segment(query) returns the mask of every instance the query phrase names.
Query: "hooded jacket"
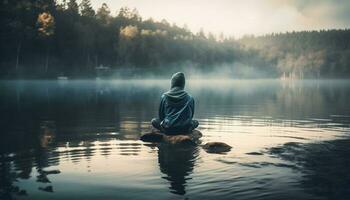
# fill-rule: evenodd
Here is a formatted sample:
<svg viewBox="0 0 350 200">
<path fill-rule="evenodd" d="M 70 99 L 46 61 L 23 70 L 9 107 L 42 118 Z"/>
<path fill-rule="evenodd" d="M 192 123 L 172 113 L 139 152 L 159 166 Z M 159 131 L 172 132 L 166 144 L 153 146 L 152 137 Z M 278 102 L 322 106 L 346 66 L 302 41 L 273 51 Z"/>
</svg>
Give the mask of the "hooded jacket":
<svg viewBox="0 0 350 200">
<path fill-rule="evenodd" d="M 185 82 L 185 78 L 183 73 L 179 72 L 172 76 L 171 83 L 171 89 L 162 95 L 159 110 L 159 118 L 161 121 L 161 125 L 165 130 L 170 131 L 182 131 L 186 130 L 191 126 L 192 120 L 194 113 L 194 108 L 195 106 L 194 99 L 184 91 Z"/>
</svg>

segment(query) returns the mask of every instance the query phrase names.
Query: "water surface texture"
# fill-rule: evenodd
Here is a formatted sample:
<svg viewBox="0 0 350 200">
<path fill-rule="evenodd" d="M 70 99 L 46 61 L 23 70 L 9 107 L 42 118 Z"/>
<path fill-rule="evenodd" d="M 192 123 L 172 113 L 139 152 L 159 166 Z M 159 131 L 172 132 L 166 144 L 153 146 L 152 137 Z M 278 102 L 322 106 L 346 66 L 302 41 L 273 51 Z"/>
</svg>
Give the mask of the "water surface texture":
<svg viewBox="0 0 350 200">
<path fill-rule="evenodd" d="M 200 123 L 199 130 L 204 134 L 198 146 L 181 147 L 164 144 L 156 145 L 139 141 L 139 136 L 149 130 L 151 118 L 156 117 L 160 95 L 168 89 L 169 81 L 156 80 L 93 81 L 0 81 L 1 132 L 0 137 L 0 199 L 202 199 L 350 199 L 350 81 L 303 81 L 285 82 L 277 80 L 188 81 L 187 89 L 196 100 L 196 110 L 195 117 Z M 234 148 L 226 154 L 210 154 L 201 149 L 201 144 L 212 141 L 225 142 Z"/>
</svg>

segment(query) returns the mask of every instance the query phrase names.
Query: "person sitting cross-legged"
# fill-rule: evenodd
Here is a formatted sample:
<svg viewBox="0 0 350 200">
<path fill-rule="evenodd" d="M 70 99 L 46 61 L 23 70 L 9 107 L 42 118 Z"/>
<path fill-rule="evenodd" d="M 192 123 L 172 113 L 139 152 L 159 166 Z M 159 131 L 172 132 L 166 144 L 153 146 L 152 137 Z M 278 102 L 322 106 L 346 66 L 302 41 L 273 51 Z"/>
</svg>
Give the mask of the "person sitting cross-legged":
<svg viewBox="0 0 350 200">
<path fill-rule="evenodd" d="M 185 84 L 185 77 L 183 73 L 177 72 L 172 76 L 171 81 L 171 89 L 163 94 L 161 97 L 161 100 L 159 108 L 159 117 L 152 119 L 152 126 L 155 128 L 168 135 L 172 135 L 183 134 L 191 133 L 199 124 L 197 120 L 193 120 L 194 111 L 195 105 L 194 99 L 184 90 Z"/>
</svg>

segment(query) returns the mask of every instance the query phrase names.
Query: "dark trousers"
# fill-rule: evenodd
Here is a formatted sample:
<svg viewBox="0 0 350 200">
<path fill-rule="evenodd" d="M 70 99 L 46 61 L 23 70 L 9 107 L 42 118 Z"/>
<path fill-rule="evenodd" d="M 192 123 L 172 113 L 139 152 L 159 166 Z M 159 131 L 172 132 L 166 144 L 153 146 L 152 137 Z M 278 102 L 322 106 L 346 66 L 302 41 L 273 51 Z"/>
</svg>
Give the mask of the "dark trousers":
<svg viewBox="0 0 350 200">
<path fill-rule="evenodd" d="M 165 133 L 169 135 L 174 135 L 182 133 L 189 133 L 193 131 L 194 129 L 198 127 L 199 123 L 197 120 L 192 120 L 190 125 L 187 126 L 187 127 L 172 129 L 173 128 L 167 129 L 166 129 L 161 126 L 161 122 L 160 119 L 156 118 L 153 118 L 151 122 L 152 126 L 158 130 Z"/>
</svg>

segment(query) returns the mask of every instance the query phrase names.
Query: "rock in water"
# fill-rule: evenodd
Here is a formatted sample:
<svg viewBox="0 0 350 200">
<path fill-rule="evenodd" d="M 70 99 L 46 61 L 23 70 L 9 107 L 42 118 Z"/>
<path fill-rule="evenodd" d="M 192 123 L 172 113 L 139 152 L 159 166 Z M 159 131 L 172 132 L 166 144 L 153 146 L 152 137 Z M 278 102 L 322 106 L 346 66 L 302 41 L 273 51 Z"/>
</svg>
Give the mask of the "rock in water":
<svg viewBox="0 0 350 200">
<path fill-rule="evenodd" d="M 191 137 L 187 135 L 176 135 L 172 136 L 164 136 L 164 141 L 171 144 L 182 144 L 187 145 L 187 144 L 191 145 L 193 144 L 194 146 L 195 142 L 191 139 Z"/>
<path fill-rule="evenodd" d="M 37 182 L 46 183 L 50 183 L 50 181 L 47 176 L 46 174 L 39 174 L 37 177 Z"/>
<path fill-rule="evenodd" d="M 53 170 L 45 171 L 47 170 L 42 170 L 42 173 L 47 175 L 54 174 L 58 174 L 62 172 L 59 170 Z"/>
<path fill-rule="evenodd" d="M 221 142 L 209 142 L 204 145 L 203 144 L 203 149 L 208 153 L 221 153 L 228 152 L 230 151 L 232 147 L 225 143 Z"/>
<path fill-rule="evenodd" d="M 192 140 L 196 140 L 202 137 L 203 135 L 200 131 L 196 130 L 193 130 L 191 134 L 187 135 L 190 136 Z"/>
<path fill-rule="evenodd" d="M 151 133 L 146 133 L 141 136 L 140 139 L 141 140 L 145 142 L 162 142 L 163 140 L 164 134 L 163 134 L 159 132 L 149 132 Z"/>
<path fill-rule="evenodd" d="M 48 186 L 44 187 L 39 187 L 38 189 L 42 191 L 49 192 L 53 192 L 53 187 L 51 186 Z"/>
<path fill-rule="evenodd" d="M 157 130 L 152 130 L 151 132 L 143 134 L 139 139 L 145 142 L 151 142 L 155 143 L 162 142 L 166 142 L 172 144 L 195 144 L 195 141 L 202 137 L 202 133 L 201 132 L 197 130 L 193 130 L 192 133 L 187 134 L 183 133 L 180 133 L 176 135 L 167 135 Z"/>
</svg>

